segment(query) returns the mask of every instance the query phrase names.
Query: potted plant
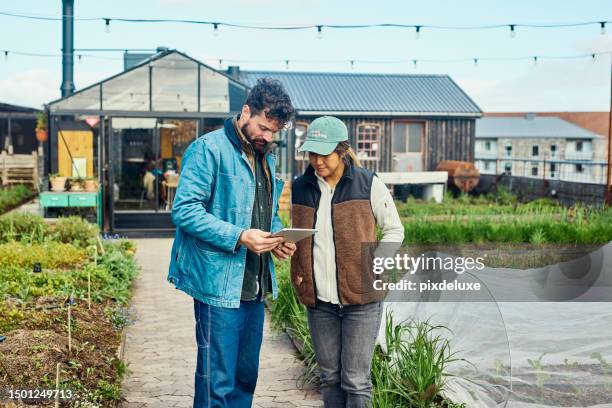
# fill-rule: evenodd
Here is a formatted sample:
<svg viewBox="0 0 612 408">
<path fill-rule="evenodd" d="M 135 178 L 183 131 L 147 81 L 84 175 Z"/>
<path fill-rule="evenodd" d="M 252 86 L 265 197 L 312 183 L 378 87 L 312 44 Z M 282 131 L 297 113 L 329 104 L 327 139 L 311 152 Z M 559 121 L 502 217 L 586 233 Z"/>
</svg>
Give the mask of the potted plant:
<svg viewBox="0 0 612 408">
<path fill-rule="evenodd" d="M 45 142 L 48 138 L 48 121 L 46 113 L 43 111 L 37 113 L 36 127 L 35 134 L 36 132 L 36 137 L 39 142 Z"/>
<path fill-rule="evenodd" d="M 83 191 L 84 179 L 79 177 L 74 177 L 70 179 L 70 191 L 76 192 L 81 191 Z"/>
<path fill-rule="evenodd" d="M 49 177 L 51 185 L 51 190 L 55 192 L 61 192 L 65 190 L 65 186 L 67 178 L 68 177 L 62 176 L 58 173 L 53 173 L 49 175 Z"/>
<path fill-rule="evenodd" d="M 85 191 L 90 192 L 97 192 L 98 188 L 98 183 L 96 178 L 94 177 L 87 177 L 85 180 L 84 185 Z"/>
</svg>

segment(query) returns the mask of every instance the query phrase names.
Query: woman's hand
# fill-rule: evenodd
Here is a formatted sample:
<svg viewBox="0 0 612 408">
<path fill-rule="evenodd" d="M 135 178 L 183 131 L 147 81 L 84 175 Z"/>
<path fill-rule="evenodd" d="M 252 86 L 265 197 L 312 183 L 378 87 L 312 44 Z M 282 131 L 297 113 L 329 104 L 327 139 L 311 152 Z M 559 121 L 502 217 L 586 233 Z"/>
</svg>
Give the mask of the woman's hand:
<svg viewBox="0 0 612 408">
<path fill-rule="evenodd" d="M 283 260 L 288 258 L 292 256 L 296 250 L 296 244 L 292 242 L 283 242 L 271 251 L 278 258 Z"/>
</svg>

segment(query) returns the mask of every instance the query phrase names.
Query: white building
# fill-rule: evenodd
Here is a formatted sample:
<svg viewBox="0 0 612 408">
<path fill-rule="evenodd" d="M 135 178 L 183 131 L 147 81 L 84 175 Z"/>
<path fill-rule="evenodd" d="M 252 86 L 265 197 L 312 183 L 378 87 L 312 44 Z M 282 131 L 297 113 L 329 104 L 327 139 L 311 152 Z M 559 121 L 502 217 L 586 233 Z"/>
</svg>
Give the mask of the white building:
<svg viewBox="0 0 612 408">
<path fill-rule="evenodd" d="M 475 139 L 475 164 L 482 174 L 499 174 L 503 173 L 524 177 L 604 184 L 606 180 L 606 139 L 595 133 L 557 117 L 539 117 L 532 113 L 521 117 L 485 117 L 477 120 Z"/>
</svg>

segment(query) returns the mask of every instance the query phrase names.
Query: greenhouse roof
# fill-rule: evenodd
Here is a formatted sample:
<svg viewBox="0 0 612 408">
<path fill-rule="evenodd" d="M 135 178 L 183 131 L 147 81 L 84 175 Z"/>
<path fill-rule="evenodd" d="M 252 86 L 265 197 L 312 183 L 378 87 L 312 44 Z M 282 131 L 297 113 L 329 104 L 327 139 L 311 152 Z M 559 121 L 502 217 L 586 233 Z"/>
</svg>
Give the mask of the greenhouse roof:
<svg viewBox="0 0 612 408">
<path fill-rule="evenodd" d="M 167 50 L 156 54 L 127 70 L 84 88 L 69 96 L 48 103 L 51 114 L 67 113 L 136 112 L 152 112 L 215 114 L 226 115 L 240 110 L 247 96 L 248 87 L 228 76 L 176 50 Z"/>
</svg>

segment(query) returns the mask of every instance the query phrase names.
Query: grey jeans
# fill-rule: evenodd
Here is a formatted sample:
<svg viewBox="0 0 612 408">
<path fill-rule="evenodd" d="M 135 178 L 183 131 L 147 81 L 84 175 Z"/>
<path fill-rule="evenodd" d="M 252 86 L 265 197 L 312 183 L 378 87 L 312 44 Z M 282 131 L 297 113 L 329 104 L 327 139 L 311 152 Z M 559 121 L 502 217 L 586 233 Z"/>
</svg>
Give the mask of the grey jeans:
<svg viewBox="0 0 612 408">
<path fill-rule="evenodd" d="M 353 305 L 341 306 L 321 301 L 317 299 L 315 308 L 307 307 L 308 322 L 317 361 L 321 371 L 321 390 L 326 408 L 360 408 L 370 406 L 372 385 L 370 374 L 371 364 L 376 338 L 382 318 L 382 302 L 376 302 L 364 305 Z"/>
</svg>

